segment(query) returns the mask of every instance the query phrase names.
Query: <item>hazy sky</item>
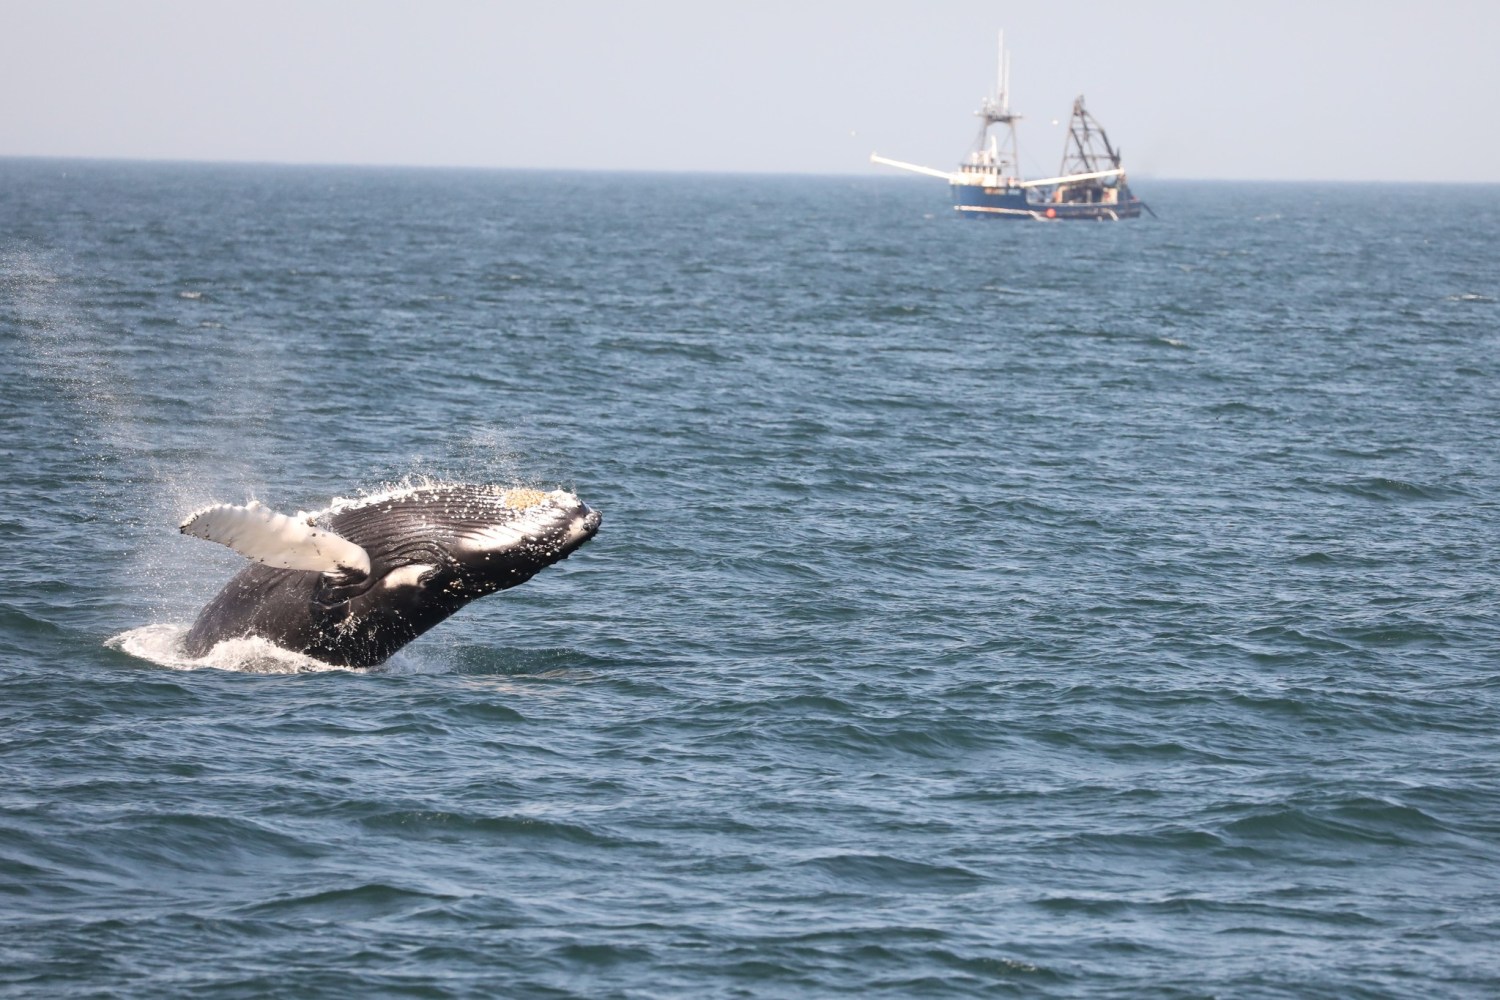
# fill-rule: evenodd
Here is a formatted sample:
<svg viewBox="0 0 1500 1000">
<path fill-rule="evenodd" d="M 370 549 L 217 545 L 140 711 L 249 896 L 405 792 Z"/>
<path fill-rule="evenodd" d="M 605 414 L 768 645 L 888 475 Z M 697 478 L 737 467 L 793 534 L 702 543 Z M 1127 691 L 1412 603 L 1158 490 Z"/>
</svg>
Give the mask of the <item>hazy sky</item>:
<svg viewBox="0 0 1500 1000">
<path fill-rule="evenodd" d="M 971 115 L 994 81 L 996 32 L 1003 26 L 1012 55 L 1012 105 L 1021 114 L 1022 165 L 1032 177 L 1056 171 L 1070 100 L 1083 92 L 1138 177 L 1500 181 L 1500 0 L 1329 0 L 1041 2 L 781 2 L 462 2 L 458 0 L 0 0 L 0 155 L 651 170 L 866 173 L 869 151 L 948 169 L 967 151 L 978 123 Z"/>
</svg>

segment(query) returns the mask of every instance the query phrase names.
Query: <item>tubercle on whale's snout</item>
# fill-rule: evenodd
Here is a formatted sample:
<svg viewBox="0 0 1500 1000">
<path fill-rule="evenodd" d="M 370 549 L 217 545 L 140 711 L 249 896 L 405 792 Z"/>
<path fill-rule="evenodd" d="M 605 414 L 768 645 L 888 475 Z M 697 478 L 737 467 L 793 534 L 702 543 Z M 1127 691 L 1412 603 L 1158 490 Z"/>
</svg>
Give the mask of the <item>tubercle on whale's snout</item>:
<svg viewBox="0 0 1500 1000">
<path fill-rule="evenodd" d="M 568 536 L 575 548 L 594 537 L 602 526 L 602 512 L 584 505 L 580 504 L 581 511 L 575 515 L 569 527 Z"/>
</svg>

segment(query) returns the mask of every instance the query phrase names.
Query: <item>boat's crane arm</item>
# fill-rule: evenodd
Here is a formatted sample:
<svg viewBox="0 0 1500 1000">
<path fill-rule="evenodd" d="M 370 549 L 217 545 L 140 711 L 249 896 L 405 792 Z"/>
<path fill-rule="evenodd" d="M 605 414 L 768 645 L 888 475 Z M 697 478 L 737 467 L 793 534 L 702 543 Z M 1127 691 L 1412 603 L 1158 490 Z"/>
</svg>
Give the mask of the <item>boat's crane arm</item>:
<svg viewBox="0 0 1500 1000">
<path fill-rule="evenodd" d="M 938 177 L 951 181 L 955 177 L 952 172 L 937 169 L 886 158 L 872 152 L 870 156 L 870 162 L 889 166 L 930 176 Z"/>
</svg>

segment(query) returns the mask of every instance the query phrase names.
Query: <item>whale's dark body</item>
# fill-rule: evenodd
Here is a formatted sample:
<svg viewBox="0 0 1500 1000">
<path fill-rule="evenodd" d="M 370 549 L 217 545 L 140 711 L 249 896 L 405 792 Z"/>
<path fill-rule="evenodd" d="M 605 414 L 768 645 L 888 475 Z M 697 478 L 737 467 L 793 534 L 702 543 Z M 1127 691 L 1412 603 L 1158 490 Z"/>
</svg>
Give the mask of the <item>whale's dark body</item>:
<svg viewBox="0 0 1500 1000">
<path fill-rule="evenodd" d="M 369 667 L 385 661 L 397 650 L 477 598 L 521 584 L 547 566 L 568 556 L 597 532 L 602 516 L 570 495 L 465 484 L 444 484 L 410 488 L 353 502 L 338 501 L 327 511 L 280 521 L 306 532 L 309 526 L 347 541 L 368 555 L 368 571 L 341 566 L 322 571 L 253 563 L 234 577 L 202 611 L 184 640 L 187 653 L 197 658 L 227 639 L 260 637 L 286 649 L 340 666 Z M 253 558 L 276 562 L 275 541 L 228 539 L 191 527 L 204 512 L 185 523 L 182 530 L 228 544 Z M 242 519 L 250 508 L 210 508 L 237 513 L 228 516 Z"/>
</svg>

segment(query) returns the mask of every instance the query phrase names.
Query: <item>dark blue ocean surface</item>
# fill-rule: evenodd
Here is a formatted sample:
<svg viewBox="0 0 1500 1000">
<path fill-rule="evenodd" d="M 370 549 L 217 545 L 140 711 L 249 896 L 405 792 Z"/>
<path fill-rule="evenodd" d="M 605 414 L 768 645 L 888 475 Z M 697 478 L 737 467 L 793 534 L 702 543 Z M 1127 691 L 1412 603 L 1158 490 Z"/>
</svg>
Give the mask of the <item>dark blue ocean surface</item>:
<svg viewBox="0 0 1500 1000">
<path fill-rule="evenodd" d="M 0 160 L 0 994 L 17 996 L 368 997 L 1487 997 L 1500 990 L 1500 188 L 1136 183 L 1161 218 L 1118 224 L 965 223 L 950 217 L 944 185 L 883 177 L 834 179 L 274 168 Z M 525 586 L 475 603 L 374 671 L 317 670 L 272 656 L 188 662 L 176 647 L 196 611 L 243 561 L 175 529 L 201 503 L 257 499 L 285 512 L 429 477 L 573 490 L 606 515 L 599 537 Z"/>
</svg>

